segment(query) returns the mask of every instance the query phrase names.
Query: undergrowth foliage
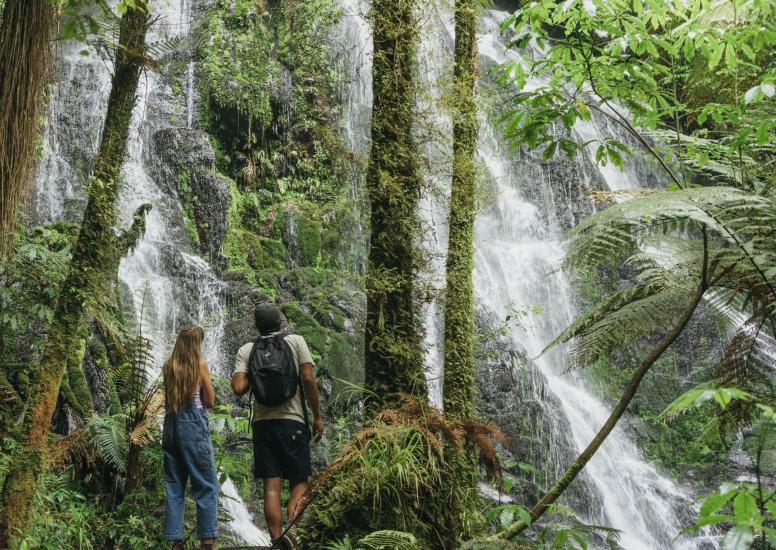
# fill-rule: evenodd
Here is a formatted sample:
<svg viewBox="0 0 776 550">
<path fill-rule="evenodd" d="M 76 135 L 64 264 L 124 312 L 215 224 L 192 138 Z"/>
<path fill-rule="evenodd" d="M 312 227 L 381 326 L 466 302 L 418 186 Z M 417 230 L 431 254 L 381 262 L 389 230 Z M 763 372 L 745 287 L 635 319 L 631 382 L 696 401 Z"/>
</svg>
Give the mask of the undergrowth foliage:
<svg viewBox="0 0 776 550">
<path fill-rule="evenodd" d="M 477 491 L 463 485 L 447 482 L 448 472 L 457 460 L 463 460 L 468 442 L 475 446 L 487 471 L 494 476 L 500 471 L 494 443 L 504 437 L 494 426 L 471 420 L 454 421 L 446 419 L 440 411 L 426 405 L 407 395 L 400 395 L 397 408 L 383 410 L 342 448 L 339 455 L 315 481 L 312 501 L 300 523 L 300 531 L 306 548 L 323 549 L 327 543 L 338 540 L 344 532 L 355 538 L 380 530 L 396 530 L 412 533 L 418 540 L 419 548 L 436 547 L 469 538 L 483 528 Z"/>
</svg>

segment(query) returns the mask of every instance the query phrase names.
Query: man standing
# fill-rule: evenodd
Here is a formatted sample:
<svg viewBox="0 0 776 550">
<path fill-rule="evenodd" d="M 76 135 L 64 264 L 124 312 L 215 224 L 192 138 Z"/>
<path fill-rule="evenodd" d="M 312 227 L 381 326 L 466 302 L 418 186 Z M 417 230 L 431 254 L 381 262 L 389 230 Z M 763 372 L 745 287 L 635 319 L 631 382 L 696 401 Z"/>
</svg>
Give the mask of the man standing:
<svg viewBox="0 0 776 550">
<path fill-rule="evenodd" d="M 291 351 L 299 379 L 299 386 L 296 392 L 286 401 L 274 406 L 263 405 L 253 400 L 253 424 L 254 476 L 263 479 L 265 517 L 273 542 L 282 535 L 282 526 L 280 498 L 282 478 L 289 480 L 290 492 L 287 507 L 288 523 L 292 522 L 300 511 L 300 505 L 309 488 L 309 478 L 311 474 L 311 464 L 309 442 L 310 436 L 302 395 L 313 412 L 313 433 L 316 442 L 321 438 L 323 429 L 317 385 L 313 373 L 314 362 L 304 338 L 299 335 L 281 333 L 282 316 L 279 308 L 273 304 L 265 303 L 258 306 L 254 313 L 255 325 L 260 334 L 260 339 L 279 338 L 286 342 Z M 238 349 L 232 383 L 232 388 L 237 395 L 243 395 L 251 389 L 249 374 L 251 358 L 255 343 L 249 342 Z"/>
</svg>

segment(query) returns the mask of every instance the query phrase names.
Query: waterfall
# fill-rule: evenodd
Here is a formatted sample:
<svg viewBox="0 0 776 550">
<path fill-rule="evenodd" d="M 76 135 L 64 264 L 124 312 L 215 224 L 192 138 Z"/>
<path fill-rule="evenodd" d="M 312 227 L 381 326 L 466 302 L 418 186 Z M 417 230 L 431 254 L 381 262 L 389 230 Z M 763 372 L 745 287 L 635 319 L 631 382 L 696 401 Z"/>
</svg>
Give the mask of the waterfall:
<svg viewBox="0 0 776 550">
<path fill-rule="evenodd" d="M 187 65 L 185 98 L 180 106 L 161 74 L 148 68 L 142 73 L 131 125 L 118 203 L 121 225 L 128 225 L 137 207 L 146 202 L 154 206 L 147 217 L 145 234 L 135 250 L 121 261 L 118 275 L 127 307 L 135 312 L 135 322 L 142 323 L 143 332 L 153 343 L 153 369 L 158 374 L 165 359 L 172 349 L 177 334 L 186 324 L 199 323 L 205 330 L 204 353 L 212 371 L 228 376 L 230 361 L 221 347 L 224 332 L 225 312 L 223 285 L 208 263 L 192 250 L 184 227 L 183 210 L 177 194 L 153 169 L 152 138 L 161 130 L 179 127 L 175 113 L 185 112 L 184 127 L 191 129 L 194 119 L 194 71 L 191 59 Z M 79 221 L 85 204 L 85 188 L 100 139 L 110 87 L 110 66 L 98 57 L 80 55 L 82 44 L 66 43 L 59 48 L 57 82 L 53 92 L 45 135 L 45 154 L 37 170 L 36 193 L 33 200 L 35 222 L 46 223 L 62 220 Z M 147 36 L 148 44 L 189 36 L 193 0 L 159 0 L 151 4 L 156 19 Z M 269 535 L 252 524 L 250 513 L 228 478 L 222 488 L 222 504 L 234 517 L 227 527 L 250 544 L 265 544 Z"/>
</svg>

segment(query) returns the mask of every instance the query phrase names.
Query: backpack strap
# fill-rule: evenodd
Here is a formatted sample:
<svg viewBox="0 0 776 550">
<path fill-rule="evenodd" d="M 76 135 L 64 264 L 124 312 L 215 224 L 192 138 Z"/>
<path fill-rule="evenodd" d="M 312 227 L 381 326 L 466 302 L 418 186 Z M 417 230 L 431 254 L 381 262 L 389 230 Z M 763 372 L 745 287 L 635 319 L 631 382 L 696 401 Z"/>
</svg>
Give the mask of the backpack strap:
<svg viewBox="0 0 776 550">
<path fill-rule="evenodd" d="M 249 430 L 252 434 L 253 427 L 254 405 L 254 400 L 253 389 L 250 376 L 251 368 L 254 355 L 258 344 L 262 337 L 258 337 L 254 342 L 249 355 L 246 375 L 247 374 L 249 381 L 249 389 L 248 393 L 249 399 L 249 407 L 250 411 L 249 416 Z"/>
</svg>

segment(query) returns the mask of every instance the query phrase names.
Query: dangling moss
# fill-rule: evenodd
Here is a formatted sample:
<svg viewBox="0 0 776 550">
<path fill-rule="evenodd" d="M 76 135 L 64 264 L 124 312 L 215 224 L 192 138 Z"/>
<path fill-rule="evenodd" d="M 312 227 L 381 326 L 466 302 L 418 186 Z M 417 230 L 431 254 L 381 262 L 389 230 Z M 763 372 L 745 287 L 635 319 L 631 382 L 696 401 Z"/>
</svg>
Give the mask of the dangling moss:
<svg viewBox="0 0 776 550">
<path fill-rule="evenodd" d="M 455 59 L 453 101 L 453 168 L 449 223 L 449 242 L 446 266 L 444 365 L 444 377 L 443 396 L 445 412 L 453 418 L 470 418 L 474 413 L 474 346 L 475 342 L 473 274 L 473 231 L 476 208 L 476 173 L 474 157 L 477 143 L 477 109 L 474 97 L 474 91 L 477 67 L 476 32 L 476 0 L 455 0 Z"/>
<path fill-rule="evenodd" d="M 366 278 L 367 308 L 365 364 L 367 390 L 382 399 L 403 391 L 425 399 L 428 392 L 423 371 L 423 359 L 414 284 L 419 261 L 414 244 L 418 234 L 417 206 L 421 185 L 418 163 L 418 149 L 413 136 L 417 72 L 416 59 L 418 29 L 414 0 L 374 0 L 370 14 L 373 30 L 373 89 L 374 99 L 371 123 L 371 148 L 366 177 L 371 213 L 371 230 Z M 375 402 L 372 410 L 380 407 Z"/>
</svg>

